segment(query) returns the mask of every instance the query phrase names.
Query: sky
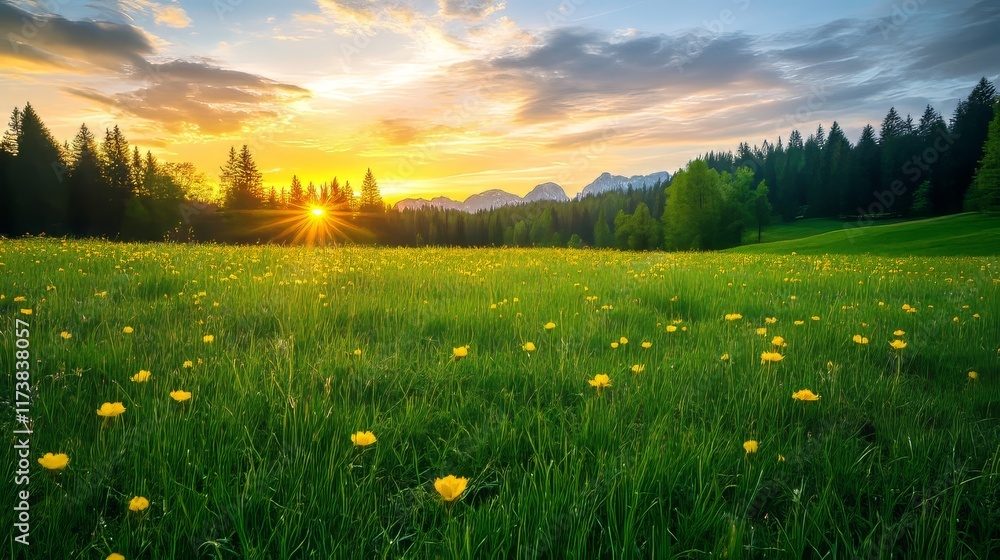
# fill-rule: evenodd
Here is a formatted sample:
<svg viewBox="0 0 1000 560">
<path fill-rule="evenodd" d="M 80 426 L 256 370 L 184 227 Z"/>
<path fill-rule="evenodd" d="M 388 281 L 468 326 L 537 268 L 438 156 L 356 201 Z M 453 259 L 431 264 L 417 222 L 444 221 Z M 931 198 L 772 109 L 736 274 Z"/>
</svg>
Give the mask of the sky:
<svg viewBox="0 0 1000 560">
<path fill-rule="evenodd" d="M 250 145 L 268 186 L 287 186 L 295 174 L 304 182 L 350 181 L 356 191 L 370 167 L 388 203 L 409 197 L 449 196 L 458 199 L 496 187 L 522 196 L 539 183 L 556 181 L 572 196 L 604 171 L 627 176 L 679 169 L 699 154 L 785 138 L 795 128 L 807 135 L 836 120 L 854 142 L 867 122 L 877 126 L 891 106 L 917 120 L 929 103 L 947 118 L 982 76 L 994 82 L 1000 77 L 1000 4 L 994 0 L 923 0 L 807 2 L 760 0 L 710 0 L 698 3 L 645 0 L 187 0 L 0 0 L 0 110 L 9 111 L 29 101 L 59 140 L 70 140 L 83 122 L 101 138 L 105 129 L 118 123 L 130 142 L 166 161 L 190 161 L 215 180 L 231 146 Z"/>
</svg>

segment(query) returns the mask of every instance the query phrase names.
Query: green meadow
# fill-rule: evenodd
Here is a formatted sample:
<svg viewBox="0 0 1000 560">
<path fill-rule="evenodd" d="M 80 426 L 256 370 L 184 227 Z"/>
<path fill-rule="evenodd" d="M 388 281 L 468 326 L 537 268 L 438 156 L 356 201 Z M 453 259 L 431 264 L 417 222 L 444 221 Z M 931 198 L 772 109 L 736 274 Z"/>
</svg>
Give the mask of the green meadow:
<svg viewBox="0 0 1000 560">
<path fill-rule="evenodd" d="M 12 508 L 4 509 L 6 545 L 12 557 L 76 559 L 141 558 L 992 558 L 1000 556 L 1000 280 L 995 219 L 961 216 L 951 220 L 870 227 L 848 241 L 843 231 L 722 253 L 681 254 L 552 249 L 469 249 L 297 248 L 115 243 L 53 239 L 0 240 L 0 305 L 5 434 L 23 428 L 14 415 L 15 320 L 27 321 L 30 334 L 30 483 L 14 486 L 14 436 L 6 448 L 4 504 L 14 504 L 16 491 L 30 491 L 30 546 L 14 543 Z M 928 245 L 940 225 L 986 236 L 953 241 L 974 249 Z M 447 502 L 434 485 L 447 474 L 468 479 L 463 493 Z M 37 462 L 46 453 L 65 453 L 69 465 L 50 471 Z M 121 402 L 125 412 L 108 418 L 97 415 L 103 404 Z M 356 446 L 351 435 L 369 430 L 377 441 Z M 150 503 L 140 512 L 128 507 L 137 495 Z M 803 389 L 819 400 L 793 399 Z"/>
</svg>

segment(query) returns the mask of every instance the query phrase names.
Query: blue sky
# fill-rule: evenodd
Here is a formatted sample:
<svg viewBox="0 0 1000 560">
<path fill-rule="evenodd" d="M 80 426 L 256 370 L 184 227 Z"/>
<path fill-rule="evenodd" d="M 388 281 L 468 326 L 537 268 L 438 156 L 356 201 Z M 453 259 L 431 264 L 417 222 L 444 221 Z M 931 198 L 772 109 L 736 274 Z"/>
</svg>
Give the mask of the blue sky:
<svg viewBox="0 0 1000 560">
<path fill-rule="evenodd" d="M 0 104 L 7 111 L 30 100 L 60 140 L 71 138 L 82 122 L 100 133 L 113 123 L 120 124 L 131 142 L 169 161 L 190 161 L 214 177 L 231 145 L 250 144 L 269 184 L 286 186 L 294 173 L 305 181 L 351 180 L 355 187 L 370 166 L 390 201 L 409 196 L 464 196 L 493 187 L 523 195 L 537 183 L 556 180 L 572 195 L 603 171 L 627 175 L 678 169 L 700 153 L 786 137 L 794 127 L 806 135 L 837 120 L 854 141 L 865 123 L 878 124 L 890 106 L 917 119 L 928 103 L 947 117 L 981 77 L 996 80 L 1000 71 L 1000 7 L 993 1 L 795 2 L 724 0 L 696 4 L 646 1 L 346 0 L 91 0 L 0 1 L 0 32 L 15 39 L 0 45 Z"/>
</svg>

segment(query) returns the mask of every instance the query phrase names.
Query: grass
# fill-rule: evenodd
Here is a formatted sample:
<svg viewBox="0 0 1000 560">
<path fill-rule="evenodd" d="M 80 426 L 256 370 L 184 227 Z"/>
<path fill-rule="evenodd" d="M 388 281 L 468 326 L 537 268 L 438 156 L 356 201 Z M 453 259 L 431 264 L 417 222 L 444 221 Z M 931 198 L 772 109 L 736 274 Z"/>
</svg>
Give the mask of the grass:
<svg viewBox="0 0 1000 560">
<path fill-rule="evenodd" d="M 2 371 L 14 372 L 14 320 L 30 321 L 32 402 L 31 485 L 4 485 L 4 503 L 14 503 L 14 489 L 31 490 L 31 558 L 104 558 L 113 551 L 131 558 L 493 558 L 922 557 L 989 558 L 1000 554 L 1000 348 L 1000 279 L 994 257 L 899 257 L 730 253 L 677 254 L 558 250 L 340 249 L 150 245 L 36 239 L 0 242 Z M 435 492 L 434 479 L 450 474 L 469 478 L 467 491 L 448 507 Z M 45 473 L 36 462 L 47 451 L 69 454 L 68 469 Z M 105 422 L 95 414 L 102 402 L 123 402 L 126 412 Z M 780 363 L 760 363 L 774 336 L 784 337 Z M 365 449 L 353 446 L 350 434 L 371 429 L 378 441 Z M 817 402 L 795 402 L 790 394 L 806 387 L 822 396 Z M 127 509 L 136 494 L 152 503 L 141 515 Z M 613 385 L 599 392 L 586 381 L 607 373 Z M 898 354 L 888 346 L 898 328 L 908 346 Z M 6 434 L 16 429 L 8 400 L 2 422 Z M 6 542 L 13 558 L 24 551 L 10 532 Z M 181 404 L 167 395 L 179 388 L 193 393 Z M 129 381 L 140 369 L 153 372 L 146 384 Z M 453 349 L 468 345 L 468 356 L 456 362 Z M 743 450 L 747 439 L 760 442 L 754 455 Z M 851 341 L 856 333 L 871 339 L 865 346 Z M 6 465 L 15 465 L 14 449 L 8 445 Z"/>
<path fill-rule="evenodd" d="M 843 230 L 845 222 L 841 220 L 826 218 L 809 218 L 786 223 L 778 220 L 763 229 L 760 243 L 791 240 L 824 233 Z M 743 243 L 747 245 L 758 244 L 756 228 L 744 230 Z M 880 225 L 898 223 L 904 220 L 882 220 L 873 223 Z M 856 225 L 856 221 L 850 225 Z"/>
<path fill-rule="evenodd" d="M 970 213 L 929 219 L 885 224 L 876 221 L 874 225 L 865 226 L 856 222 L 836 222 L 829 220 L 809 220 L 801 227 L 796 224 L 774 226 L 775 231 L 772 240 L 777 242 L 748 245 L 732 250 L 744 253 L 771 253 L 834 254 L 853 255 L 868 254 L 886 256 L 962 256 L 995 255 L 1000 253 L 1000 217 Z M 815 233 L 805 236 L 799 235 L 811 231 Z"/>
</svg>

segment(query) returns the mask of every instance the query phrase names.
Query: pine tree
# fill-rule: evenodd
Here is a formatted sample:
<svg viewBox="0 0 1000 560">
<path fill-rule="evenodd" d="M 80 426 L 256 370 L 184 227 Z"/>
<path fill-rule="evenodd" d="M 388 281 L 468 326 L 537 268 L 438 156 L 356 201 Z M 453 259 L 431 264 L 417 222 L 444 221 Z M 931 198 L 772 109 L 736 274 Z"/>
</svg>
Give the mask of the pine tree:
<svg viewBox="0 0 1000 560">
<path fill-rule="evenodd" d="M 376 181 L 372 173 L 370 167 L 367 171 L 362 184 L 359 205 L 359 211 L 363 213 L 382 213 L 386 210 Z"/>
<path fill-rule="evenodd" d="M 596 223 L 594 227 L 594 246 L 600 248 L 609 248 L 614 246 L 615 240 L 604 214 L 603 210 L 599 215 Z"/>
<path fill-rule="evenodd" d="M 305 194 L 301 182 L 297 176 L 298 175 L 293 175 L 292 181 L 290 187 L 290 203 L 294 206 L 302 206 L 305 201 Z"/>
<path fill-rule="evenodd" d="M 144 181 L 145 177 L 143 160 L 139 150 L 138 146 L 134 146 L 133 149 L 130 164 L 131 179 L 133 186 L 133 194 L 148 194 L 148 192 L 144 192 Z"/>
<path fill-rule="evenodd" d="M 64 175 L 65 163 L 62 159 L 62 150 L 29 102 L 21 112 L 17 140 L 16 155 L 12 164 L 9 191 L 12 231 L 18 234 L 44 232 L 51 235 L 58 235 L 69 231 L 67 210 L 68 204 L 68 186 Z"/>
<path fill-rule="evenodd" d="M 352 188 L 349 181 L 345 181 L 342 191 L 344 198 L 345 205 L 349 211 L 354 212 L 358 211 L 358 201 Z M 434 244 L 432 240 L 431 244 Z"/>
<path fill-rule="evenodd" d="M 97 234 L 110 197 L 110 191 L 102 176 L 99 152 L 96 139 L 84 123 L 75 137 L 71 146 L 71 156 L 69 174 L 70 230 L 75 234 L 87 236 Z"/>
<path fill-rule="evenodd" d="M 966 192 L 971 184 L 984 154 L 983 149 L 987 141 L 989 126 L 994 117 L 994 108 L 996 89 L 986 78 L 982 78 L 965 100 L 961 101 L 956 109 L 950 125 L 950 135 L 947 140 L 952 143 L 948 149 L 947 164 L 944 173 L 942 200 L 945 206 L 944 212 L 961 211 Z"/>
<path fill-rule="evenodd" d="M 227 164 L 222 168 L 221 181 L 224 202 L 227 207 L 234 209 L 251 209 L 260 207 L 263 195 L 262 175 L 258 170 L 248 146 L 244 144 L 240 152 L 236 153 L 235 148 L 231 148 Z"/>
<path fill-rule="evenodd" d="M 966 199 L 966 209 L 970 210 L 996 212 L 1000 211 L 1000 100 L 994 104 L 994 116 L 989 126 L 987 139 L 983 156 Z"/>
<path fill-rule="evenodd" d="M 529 241 L 531 245 L 538 247 L 547 246 L 550 242 L 555 229 L 554 224 L 553 212 L 551 207 L 544 210 L 538 217 L 533 220 L 529 232 Z"/>
<path fill-rule="evenodd" d="M 21 126 L 21 112 L 19 108 L 15 107 L 12 112 L 8 127 L 4 134 L 2 141 L 0 141 L 0 150 L 12 156 L 17 156 L 17 148 L 18 138 L 20 134 Z"/>
<path fill-rule="evenodd" d="M 318 193 L 316 187 L 312 181 L 310 181 L 306 190 L 306 203 L 310 205 L 318 204 L 319 198 Z"/>
</svg>

